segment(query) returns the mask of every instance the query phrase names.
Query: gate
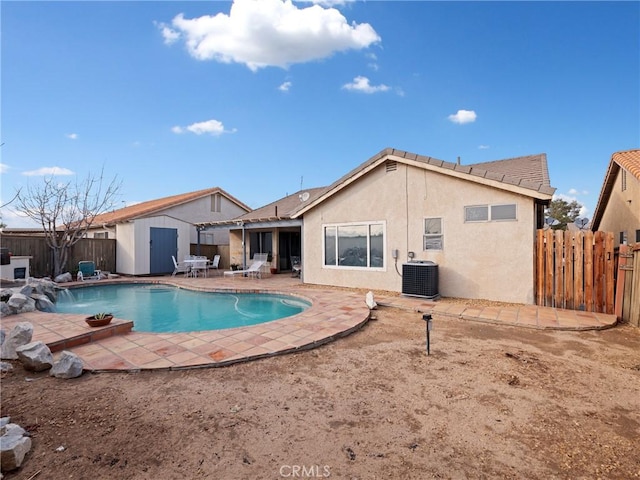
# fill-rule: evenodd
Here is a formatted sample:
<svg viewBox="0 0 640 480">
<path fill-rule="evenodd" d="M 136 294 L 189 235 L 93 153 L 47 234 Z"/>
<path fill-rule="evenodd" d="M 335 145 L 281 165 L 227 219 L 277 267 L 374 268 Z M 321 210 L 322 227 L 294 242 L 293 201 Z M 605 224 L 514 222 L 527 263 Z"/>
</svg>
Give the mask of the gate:
<svg viewBox="0 0 640 480">
<path fill-rule="evenodd" d="M 613 232 L 570 231 L 538 230 L 536 237 L 536 305 L 611 314 L 614 314 L 614 275 L 615 271 L 614 242 Z"/>
</svg>

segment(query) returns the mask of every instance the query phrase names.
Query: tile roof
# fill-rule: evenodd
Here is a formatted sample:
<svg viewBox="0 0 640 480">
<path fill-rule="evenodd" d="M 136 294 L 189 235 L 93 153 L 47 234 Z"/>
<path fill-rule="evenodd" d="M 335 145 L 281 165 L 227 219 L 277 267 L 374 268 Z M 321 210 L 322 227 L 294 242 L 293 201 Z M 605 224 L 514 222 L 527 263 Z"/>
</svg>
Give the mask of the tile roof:
<svg viewBox="0 0 640 480">
<path fill-rule="evenodd" d="M 633 149 L 635 150 L 622 151 L 614 153 L 612 157 L 612 161 L 613 161 L 626 170 L 639 180 L 640 180 L 640 149 Z"/>
<path fill-rule="evenodd" d="M 255 222 L 278 221 L 297 218 L 315 203 L 323 201 L 325 195 L 331 195 L 344 186 L 363 175 L 389 157 L 392 161 L 397 157 L 413 162 L 420 162 L 449 175 L 451 171 L 467 176 L 467 180 L 479 182 L 481 178 L 536 192 L 544 197 L 551 196 L 556 189 L 549 185 L 546 155 L 540 154 L 468 165 L 462 165 L 395 149 L 386 148 L 336 181 L 331 186 L 303 190 L 287 196 L 232 220 L 198 223 L 197 226 L 225 226 L 236 224 L 241 221 L 245 223 Z M 300 195 L 305 192 L 309 193 L 309 199 L 301 201 Z"/>
<path fill-rule="evenodd" d="M 430 169 L 446 174 L 466 177 L 467 180 L 481 183 L 480 178 L 504 184 L 507 189 L 513 186 L 521 188 L 523 192 L 530 191 L 530 195 L 537 198 L 550 199 L 555 190 L 550 184 L 547 163 L 546 154 L 531 155 L 487 162 L 465 165 L 445 161 L 430 157 L 391 148 L 383 150 L 339 179 L 327 188 L 320 196 L 329 196 L 374 168 L 386 160 L 394 160 L 398 158 L 408 163 L 428 165 Z M 297 211 L 293 214 L 294 218 L 315 205 L 304 205 L 298 207 Z M 317 203 L 321 202 L 325 198 L 318 198 Z"/>
<path fill-rule="evenodd" d="M 210 222 L 202 222 L 195 224 L 199 226 L 211 226 L 215 225 L 220 226 L 237 224 L 239 222 L 247 223 L 279 221 L 291 219 L 291 215 L 302 206 L 306 205 L 313 201 L 325 191 L 327 187 L 319 187 L 317 188 L 305 189 L 286 196 L 273 202 L 231 220 L 227 220 Z"/>
<path fill-rule="evenodd" d="M 216 193 L 219 193 L 245 210 L 250 211 L 249 207 L 218 187 L 214 187 L 206 189 L 165 197 L 158 199 L 147 201 L 132 205 L 96 216 L 93 223 L 94 226 L 103 225 L 109 225 L 123 222 L 129 220 L 139 218 L 153 214 L 172 207 Z"/>
<path fill-rule="evenodd" d="M 615 183 L 616 178 L 620 168 L 623 168 L 640 181 L 640 148 L 631 150 L 615 152 L 612 156 L 605 176 L 603 184 L 591 223 L 593 231 L 597 231 Z"/>
</svg>

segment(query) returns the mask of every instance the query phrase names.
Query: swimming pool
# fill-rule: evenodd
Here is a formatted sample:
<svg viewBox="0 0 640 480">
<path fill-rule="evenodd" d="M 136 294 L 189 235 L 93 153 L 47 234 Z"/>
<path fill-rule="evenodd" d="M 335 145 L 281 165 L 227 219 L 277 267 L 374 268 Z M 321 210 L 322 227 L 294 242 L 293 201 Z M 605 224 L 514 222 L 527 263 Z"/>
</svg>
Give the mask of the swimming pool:
<svg viewBox="0 0 640 480">
<path fill-rule="evenodd" d="M 166 285 L 148 284 L 121 284 L 78 288 L 67 291 L 67 294 L 59 296 L 55 310 L 60 313 L 74 313 L 91 315 L 100 312 L 109 312 L 118 318 L 134 321 L 133 331 L 158 333 L 165 332 L 186 332 L 221 329 L 258 324 L 298 314 L 312 305 L 308 301 L 292 296 L 273 294 L 197 292 Z"/>
</svg>

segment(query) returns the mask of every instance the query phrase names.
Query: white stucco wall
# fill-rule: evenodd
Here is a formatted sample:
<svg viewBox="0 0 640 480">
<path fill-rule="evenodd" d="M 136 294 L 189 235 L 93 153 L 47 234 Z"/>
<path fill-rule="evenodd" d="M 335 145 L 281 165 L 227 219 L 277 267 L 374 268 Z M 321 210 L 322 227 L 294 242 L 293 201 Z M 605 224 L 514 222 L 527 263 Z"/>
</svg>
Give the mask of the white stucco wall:
<svg viewBox="0 0 640 480">
<path fill-rule="evenodd" d="M 626 176 L 626 188 L 623 192 L 621 179 L 623 168 L 618 171 L 610 197 L 605 209 L 598 229 L 601 231 L 614 232 L 615 247 L 619 245 L 620 236 L 620 232 L 626 231 L 628 243 L 635 243 L 636 234 L 636 230 L 640 230 L 640 181 L 627 171 Z"/>
<path fill-rule="evenodd" d="M 429 260 L 438 264 L 440 295 L 448 297 L 478 298 L 514 302 L 532 303 L 534 299 L 534 262 L 533 255 L 535 231 L 533 198 L 398 163 L 397 171 L 386 172 L 383 164 L 304 215 L 304 237 L 303 244 L 304 282 L 309 283 L 387 290 L 400 292 L 402 288 L 402 264 L 407 261 L 409 250 L 415 253 L 415 260 Z M 378 271 L 344 267 L 328 267 L 323 265 L 323 225 L 336 223 L 380 221 L 386 224 L 384 268 Z M 493 204 L 517 204 L 517 221 L 464 223 L 464 206 Z M 428 217 L 441 217 L 443 221 L 444 247 L 442 251 L 423 251 L 424 219 Z M 400 252 L 396 267 L 391 253 L 395 248 Z"/>
</svg>

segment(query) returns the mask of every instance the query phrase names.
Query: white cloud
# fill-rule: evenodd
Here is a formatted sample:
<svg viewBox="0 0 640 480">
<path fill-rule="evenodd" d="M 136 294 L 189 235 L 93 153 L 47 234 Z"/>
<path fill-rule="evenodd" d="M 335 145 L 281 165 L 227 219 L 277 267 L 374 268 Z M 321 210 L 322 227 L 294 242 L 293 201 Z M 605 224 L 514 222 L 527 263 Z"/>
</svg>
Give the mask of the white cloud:
<svg viewBox="0 0 640 480">
<path fill-rule="evenodd" d="M 283 82 L 278 88 L 279 90 L 284 92 L 288 92 L 292 85 L 292 82 L 288 81 Z"/>
<path fill-rule="evenodd" d="M 187 131 L 191 132 L 197 135 L 208 134 L 215 136 L 218 136 L 224 133 L 233 133 L 237 130 L 226 130 L 221 122 L 214 119 L 204 121 L 202 122 L 197 122 L 185 127 L 177 126 L 172 127 L 172 132 L 178 134 L 184 133 Z"/>
<path fill-rule="evenodd" d="M 567 192 L 571 195 L 575 195 L 579 193 L 578 192 L 576 189 L 572 188 Z"/>
<path fill-rule="evenodd" d="M 78 138 L 78 134 L 74 133 L 69 133 L 71 134 L 66 134 L 66 137 L 70 139 L 75 140 Z"/>
<path fill-rule="evenodd" d="M 346 18 L 336 9 L 323 7 L 317 4 L 304 8 L 298 8 L 289 0 L 234 0 L 228 15 L 221 13 L 188 19 L 181 13 L 174 17 L 170 27 L 158 22 L 166 44 L 183 39 L 190 55 L 199 60 L 213 60 L 224 63 L 234 62 L 244 64 L 253 71 L 270 66 L 285 68 L 292 64 L 327 58 L 336 52 L 365 48 L 382 40 L 369 24 L 347 23 Z"/>
<path fill-rule="evenodd" d="M 475 122 L 477 116 L 475 111 L 469 110 L 458 110 L 456 114 L 449 115 L 448 118 L 451 122 L 459 124 L 463 124 Z"/>
<path fill-rule="evenodd" d="M 343 89 L 369 94 L 387 91 L 391 88 L 386 85 L 382 84 L 376 86 L 370 85 L 368 78 L 363 76 L 356 76 L 353 81 L 342 86 Z"/>
<path fill-rule="evenodd" d="M 74 172 L 68 169 L 55 166 L 57 167 L 42 167 L 38 169 L 29 171 L 22 172 L 23 175 L 28 176 L 47 176 L 51 175 L 60 176 L 65 176 L 74 175 Z"/>
<path fill-rule="evenodd" d="M 176 42 L 181 37 L 180 33 L 176 31 L 169 26 L 163 22 L 155 22 L 154 20 L 154 24 L 159 28 L 164 39 L 164 43 L 167 45 L 170 45 Z"/>
<path fill-rule="evenodd" d="M 5 174 L 3 173 L 7 173 L 10 167 L 6 164 L 0 163 L 0 173 Z"/>
<path fill-rule="evenodd" d="M 489 145 L 485 145 L 483 144 L 478 146 L 478 149 L 484 150 L 485 149 L 489 149 L 490 147 Z"/>
</svg>

